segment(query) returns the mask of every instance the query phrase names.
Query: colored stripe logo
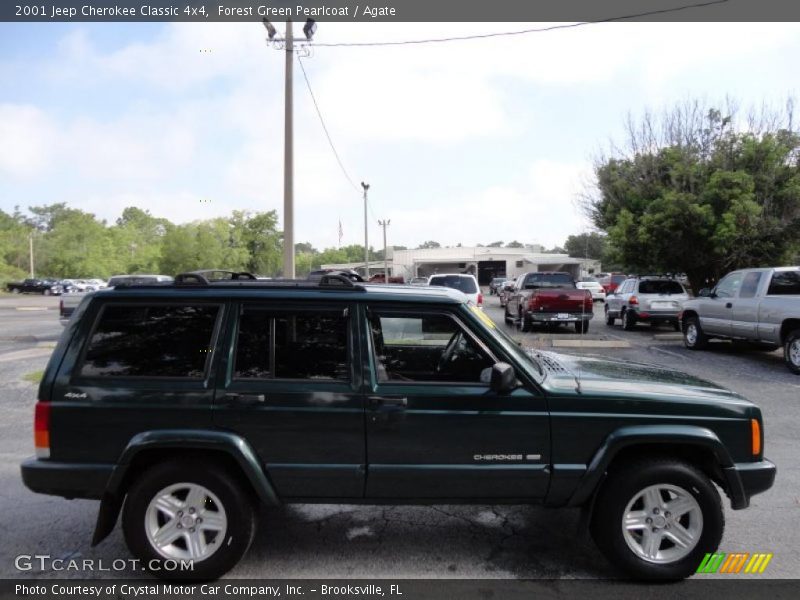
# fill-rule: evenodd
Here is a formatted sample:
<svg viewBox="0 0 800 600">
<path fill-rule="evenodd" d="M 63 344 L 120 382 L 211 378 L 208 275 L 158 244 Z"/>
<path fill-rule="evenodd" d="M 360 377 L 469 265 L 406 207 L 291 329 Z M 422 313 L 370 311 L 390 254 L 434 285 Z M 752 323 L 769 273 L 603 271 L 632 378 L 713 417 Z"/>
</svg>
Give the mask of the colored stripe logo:
<svg viewBox="0 0 800 600">
<path fill-rule="evenodd" d="M 773 553 L 707 553 L 697 569 L 696 573 L 700 573 L 711 574 L 715 573 L 732 574 L 738 574 L 742 573 L 749 574 L 763 573 L 773 556 Z"/>
</svg>

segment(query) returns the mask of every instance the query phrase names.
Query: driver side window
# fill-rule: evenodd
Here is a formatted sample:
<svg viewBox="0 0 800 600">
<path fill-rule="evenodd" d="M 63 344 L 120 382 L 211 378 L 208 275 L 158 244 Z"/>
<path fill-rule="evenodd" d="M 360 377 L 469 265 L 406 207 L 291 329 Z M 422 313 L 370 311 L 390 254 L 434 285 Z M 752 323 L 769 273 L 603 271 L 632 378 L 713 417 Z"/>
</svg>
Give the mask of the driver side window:
<svg viewBox="0 0 800 600">
<path fill-rule="evenodd" d="M 732 273 L 723 278 L 717 285 L 715 292 L 717 297 L 724 298 L 731 298 L 736 296 L 742 281 L 743 274 L 739 272 L 740 273 Z"/>
<path fill-rule="evenodd" d="M 423 314 L 371 313 L 370 324 L 378 382 L 432 382 L 489 383 L 490 371 L 494 361 L 452 317 L 439 313 Z"/>
</svg>

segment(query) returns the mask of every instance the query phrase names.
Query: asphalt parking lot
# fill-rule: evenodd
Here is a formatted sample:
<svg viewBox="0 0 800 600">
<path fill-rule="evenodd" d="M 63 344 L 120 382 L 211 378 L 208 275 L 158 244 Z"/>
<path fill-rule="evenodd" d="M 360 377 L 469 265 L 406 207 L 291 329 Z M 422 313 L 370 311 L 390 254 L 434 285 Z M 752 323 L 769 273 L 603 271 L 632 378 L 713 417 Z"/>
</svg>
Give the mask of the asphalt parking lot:
<svg viewBox="0 0 800 600">
<path fill-rule="evenodd" d="M 581 531 L 578 510 L 551 510 L 529 506 L 489 506 L 387 507 L 300 505 L 264 511 L 259 532 L 249 553 L 229 577 L 336 578 L 603 578 L 618 576 L 597 551 L 587 533 Z M 715 343 L 710 351 L 698 353 L 684 349 L 679 335 L 667 327 L 652 329 L 646 324 L 631 332 L 605 326 L 600 303 L 587 335 L 578 335 L 572 330 L 520 334 L 504 323 L 496 296 L 485 296 L 487 314 L 527 345 L 562 352 L 599 355 L 653 363 L 683 370 L 726 386 L 759 403 L 765 416 L 766 456 L 779 465 L 775 487 L 754 498 L 748 511 L 726 511 L 727 525 L 720 552 L 774 552 L 774 557 L 762 577 L 795 578 L 800 569 L 794 524 L 800 515 L 800 469 L 797 465 L 800 446 L 800 378 L 787 371 L 779 354 L 744 350 L 727 343 Z M 101 558 L 107 562 L 130 557 L 119 529 L 94 549 L 90 544 L 98 504 L 92 501 L 64 499 L 34 494 L 22 486 L 18 463 L 32 453 L 32 417 L 37 387 L 23 376 L 43 368 L 61 330 L 57 314 L 58 298 L 1 296 L 0 301 L 0 497 L 0 532 L 0 577 L 115 577 L 135 575 L 127 571 L 101 573 L 17 571 L 13 563 L 19 554 L 47 554 L 55 558 Z"/>
</svg>

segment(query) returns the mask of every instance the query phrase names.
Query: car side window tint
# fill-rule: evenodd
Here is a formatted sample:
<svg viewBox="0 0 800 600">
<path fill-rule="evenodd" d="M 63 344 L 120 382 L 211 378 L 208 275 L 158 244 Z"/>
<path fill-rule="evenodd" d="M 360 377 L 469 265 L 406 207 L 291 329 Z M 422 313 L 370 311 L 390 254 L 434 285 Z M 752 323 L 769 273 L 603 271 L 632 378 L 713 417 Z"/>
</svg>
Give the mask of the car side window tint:
<svg viewBox="0 0 800 600">
<path fill-rule="evenodd" d="M 493 360 L 453 318 L 443 314 L 371 314 L 370 322 L 379 382 L 441 382 L 488 383 Z"/>
<path fill-rule="evenodd" d="M 94 377 L 165 377 L 200 378 L 204 376 L 212 345 L 215 326 L 220 307 L 215 305 L 121 305 L 107 304 L 102 311 L 89 342 L 80 371 L 81 376 Z"/>
<path fill-rule="evenodd" d="M 348 321 L 344 310 L 334 311 L 272 311 L 257 307 L 246 307 L 239 320 L 234 375 L 236 379 L 257 378 L 345 380 L 350 379 Z"/>
<path fill-rule="evenodd" d="M 717 285 L 715 291 L 717 297 L 724 298 L 731 298 L 736 295 L 742 282 L 743 274 L 738 272 L 736 273 L 732 273 L 724 277 Z"/>
<path fill-rule="evenodd" d="M 739 298 L 751 298 L 755 297 L 759 284 L 761 280 L 762 272 L 751 272 L 746 274 L 742 282 L 739 294 Z"/>
<path fill-rule="evenodd" d="M 774 273 L 770 282 L 768 291 L 768 295 L 800 295 L 800 270 L 782 271 Z"/>
</svg>

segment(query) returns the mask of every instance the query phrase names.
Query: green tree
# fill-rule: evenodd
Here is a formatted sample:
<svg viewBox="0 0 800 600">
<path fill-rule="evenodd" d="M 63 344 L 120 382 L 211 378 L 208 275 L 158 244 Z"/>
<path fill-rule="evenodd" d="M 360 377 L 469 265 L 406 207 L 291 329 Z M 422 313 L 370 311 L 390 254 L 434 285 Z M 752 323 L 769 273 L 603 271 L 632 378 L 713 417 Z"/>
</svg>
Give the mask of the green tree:
<svg viewBox="0 0 800 600">
<path fill-rule="evenodd" d="M 601 260 L 606 253 L 607 245 L 607 240 L 606 236 L 596 232 L 590 233 L 583 233 L 575 235 L 570 235 L 563 246 L 570 257 L 590 258 L 592 259 Z"/>
<path fill-rule="evenodd" d="M 524 248 L 525 246 L 524 244 L 516 240 L 515 240 L 511 242 L 510 242 L 505 245 L 505 247 L 510 248 Z"/>
<path fill-rule="evenodd" d="M 587 199 L 586 208 L 597 228 L 606 232 L 614 254 L 627 268 L 642 272 L 685 272 L 694 289 L 699 289 L 734 268 L 780 264 L 795 256 L 800 245 L 800 134 L 792 128 L 791 104 L 785 114 L 774 114 L 742 123 L 731 109 L 725 117 L 721 110 L 696 103 L 687 103 L 674 108 L 659 121 L 647 114 L 638 126 L 629 121 L 629 139 L 626 153 L 600 160 L 596 166 L 597 194 Z"/>
<path fill-rule="evenodd" d="M 435 241 L 430 240 L 432 241 L 427 241 L 423 243 L 418 246 L 418 249 L 422 249 L 441 248 L 441 244 Z"/>
<path fill-rule="evenodd" d="M 504 242 L 502 241 L 496 241 L 486 245 L 486 247 L 493 248 L 499 248 L 503 247 Z"/>
</svg>

